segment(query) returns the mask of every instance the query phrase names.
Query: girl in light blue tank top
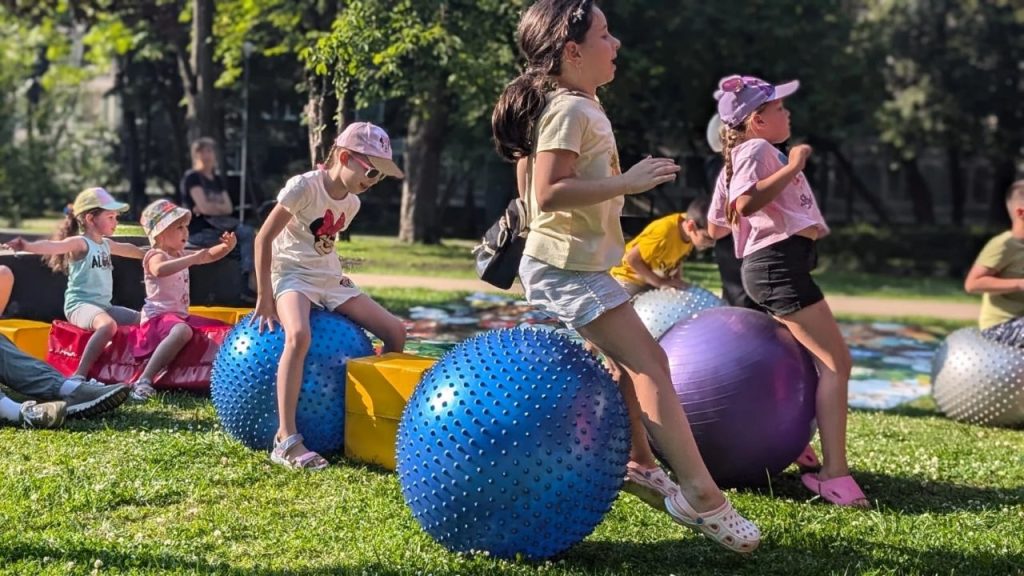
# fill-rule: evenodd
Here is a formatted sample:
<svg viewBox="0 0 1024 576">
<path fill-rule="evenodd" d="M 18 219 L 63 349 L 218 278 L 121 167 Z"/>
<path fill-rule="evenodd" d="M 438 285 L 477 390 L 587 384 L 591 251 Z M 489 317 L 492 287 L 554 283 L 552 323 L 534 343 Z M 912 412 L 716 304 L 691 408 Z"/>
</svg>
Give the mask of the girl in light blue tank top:
<svg viewBox="0 0 1024 576">
<path fill-rule="evenodd" d="M 13 249 L 48 256 L 50 266 L 53 270 L 69 274 L 65 295 L 64 312 L 69 322 L 80 328 L 94 331 L 85 348 L 73 378 L 87 378 L 95 363 L 116 332 L 120 324 L 139 324 L 139 312 L 112 304 L 113 290 L 112 255 L 140 259 L 145 255 L 144 249 L 129 243 L 116 242 L 108 239 L 116 230 L 117 214 L 128 209 L 127 205 L 117 201 L 103 188 L 89 188 L 80 193 L 52 239 L 28 242 L 19 237 L 7 244 Z"/>
</svg>

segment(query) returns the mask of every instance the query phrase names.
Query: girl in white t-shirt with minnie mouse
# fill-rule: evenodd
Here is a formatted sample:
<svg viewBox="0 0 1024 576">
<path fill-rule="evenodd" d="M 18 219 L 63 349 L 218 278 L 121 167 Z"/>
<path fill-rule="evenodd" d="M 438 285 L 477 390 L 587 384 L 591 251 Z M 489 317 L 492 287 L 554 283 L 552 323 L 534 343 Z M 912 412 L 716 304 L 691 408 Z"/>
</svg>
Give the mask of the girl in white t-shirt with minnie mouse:
<svg viewBox="0 0 1024 576">
<path fill-rule="evenodd" d="M 318 306 L 344 315 L 382 340 L 384 352 L 403 351 L 406 331 L 401 321 L 357 288 L 343 273 L 334 245 L 337 234 L 348 227 L 360 208 L 359 195 L 387 176 L 403 178 L 403 173 L 393 161 L 389 139 L 384 130 L 370 123 L 361 122 L 349 125 L 335 141 L 325 164 L 317 169 L 291 178 L 278 195 L 277 203 L 256 238 L 257 305 L 252 320 L 262 329 L 273 330 L 277 323 L 285 330 L 285 344 L 277 372 L 277 394 L 279 423 L 270 460 L 289 468 L 321 470 L 329 464 L 324 458 L 306 448 L 296 425 L 296 411 L 303 374 L 303 364 L 311 342 L 310 319 L 311 306 Z"/>
</svg>

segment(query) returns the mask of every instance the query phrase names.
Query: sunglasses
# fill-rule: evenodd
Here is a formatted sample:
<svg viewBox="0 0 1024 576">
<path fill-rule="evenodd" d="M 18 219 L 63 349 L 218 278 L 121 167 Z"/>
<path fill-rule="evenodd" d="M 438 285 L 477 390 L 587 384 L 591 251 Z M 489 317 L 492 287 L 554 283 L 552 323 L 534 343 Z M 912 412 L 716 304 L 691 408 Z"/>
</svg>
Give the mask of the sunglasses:
<svg viewBox="0 0 1024 576">
<path fill-rule="evenodd" d="M 754 78 L 747 78 L 736 75 L 725 78 L 720 83 L 719 87 L 722 92 L 729 93 L 739 93 L 746 87 L 750 87 L 759 91 L 769 98 L 774 95 L 775 87 L 771 85 Z"/>
<path fill-rule="evenodd" d="M 355 153 L 350 152 L 349 156 L 365 169 L 365 178 L 372 180 L 379 180 L 383 175 L 382 171 L 375 167 Z"/>
</svg>

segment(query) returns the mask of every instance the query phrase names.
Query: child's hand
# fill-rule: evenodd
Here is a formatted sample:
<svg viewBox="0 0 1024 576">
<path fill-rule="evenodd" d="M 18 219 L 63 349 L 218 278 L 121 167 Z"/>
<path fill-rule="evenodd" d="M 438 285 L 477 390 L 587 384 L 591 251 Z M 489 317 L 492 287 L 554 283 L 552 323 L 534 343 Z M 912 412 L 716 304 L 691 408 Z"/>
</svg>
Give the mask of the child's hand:
<svg viewBox="0 0 1024 576">
<path fill-rule="evenodd" d="M 645 192 L 659 185 L 674 181 L 680 169 L 673 159 L 647 157 L 630 168 L 625 175 L 629 182 L 627 194 L 637 194 Z"/>
<path fill-rule="evenodd" d="M 660 287 L 663 288 L 670 288 L 678 290 L 684 290 L 690 287 L 690 284 L 681 279 L 677 277 L 670 277 L 663 282 Z"/>
<path fill-rule="evenodd" d="M 23 251 L 26 243 L 24 239 L 20 237 L 16 237 L 3 245 L 4 247 L 8 249 L 16 252 Z"/>
<path fill-rule="evenodd" d="M 253 314 L 249 321 L 249 325 L 256 323 L 259 334 L 263 332 L 265 326 L 269 332 L 273 332 L 279 321 L 274 300 L 266 297 L 261 294 L 257 298 L 256 306 Z"/>
<path fill-rule="evenodd" d="M 802 144 L 791 147 L 789 154 L 789 165 L 794 166 L 799 170 L 803 170 L 809 157 L 812 153 L 812 149 L 809 145 L 803 144 Z"/>
<path fill-rule="evenodd" d="M 237 242 L 234 232 L 224 232 L 220 238 L 220 243 L 226 246 L 228 251 L 229 252 L 233 250 Z"/>
</svg>

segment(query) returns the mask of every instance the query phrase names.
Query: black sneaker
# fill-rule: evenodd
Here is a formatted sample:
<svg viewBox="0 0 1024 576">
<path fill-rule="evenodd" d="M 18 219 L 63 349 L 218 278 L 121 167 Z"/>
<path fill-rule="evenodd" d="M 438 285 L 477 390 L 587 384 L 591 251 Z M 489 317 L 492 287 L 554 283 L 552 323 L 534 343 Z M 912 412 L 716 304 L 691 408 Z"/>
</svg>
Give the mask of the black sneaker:
<svg viewBox="0 0 1024 576">
<path fill-rule="evenodd" d="M 131 389 L 123 384 L 104 385 L 94 380 L 89 380 L 83 382 L 64 399 L 67 404 L 67 416 L 71 418 L 83 418 L 97 415 L 115 409 L 127 399 Z"/>
<path fill-rule="evenodd" d="M 21 415 L 21 423 L 25 428 L 36 429 L 51 429 L 58 428 L 63 424 L 66 414 L 66 405 L 64 401 L 55 401 L 40 403 L 33 401 L 27 401 L 22 403 L 20 411 Z"/>
</svg>

